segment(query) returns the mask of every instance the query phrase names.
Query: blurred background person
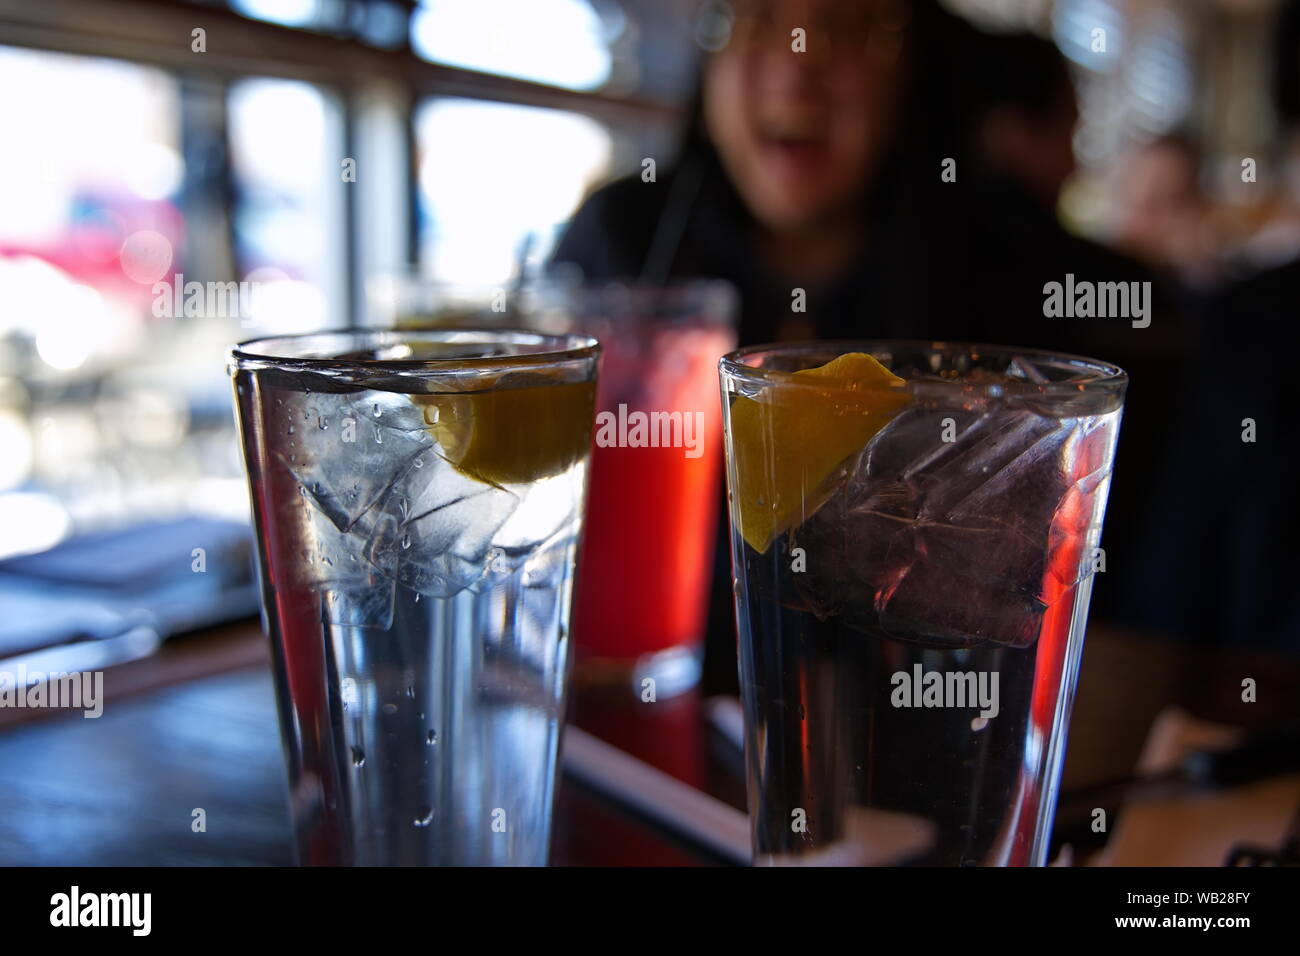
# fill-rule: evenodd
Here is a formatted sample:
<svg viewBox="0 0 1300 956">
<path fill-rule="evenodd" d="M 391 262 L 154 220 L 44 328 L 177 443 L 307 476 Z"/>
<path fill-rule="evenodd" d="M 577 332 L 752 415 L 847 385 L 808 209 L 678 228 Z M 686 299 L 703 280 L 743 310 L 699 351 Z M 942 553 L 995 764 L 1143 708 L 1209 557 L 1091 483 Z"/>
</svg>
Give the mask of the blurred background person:
<svg viewBox="0 0 1300 956">
<path fill-rule="evenodd" d="M 1167 134 L 1130 151 L 1116 167 L 1113 174 L 1112 199 L 1115 215 L 1111 230 L 1115 245 L 1188 291 L 1203 294 L 1213 290 L 1222 277 L 1219 261 L 1220 245 L 1213 219 L 1213 211 L 1201 184 L 1203 162 L 1200 148 L 1188 134 Z"/>
<path fill-rule="evenodd" d="M 601 189 L 576 213 L 556 251 L 555 260 L 579 265 L 588 279 L 635 277 L 657 282 L 669 275 L 713 275 L 731 280 L 742 292 L 742 343 L 850 333 L 864 321 L 876 322 L 885 305 L 878 270 L 895 238 L 881 225 L 895 218 L 903 203 L 900 193 L 922 162 L 937 182 L 939 152 L 923 148 L 926 135 L 955 135 L 943 117 L 957 117 L 954 101 L 941 78 L 918 65 L 950 43 L 959 23 L 930 3 L 872 0 L 861 3 L 744 1 L 731 5 L 710 5 L 714 32 L 704 42 L 716 51 L 703 62 L 699 87 L 690 107 L 683 144 L 672 169 L 649 185 L 634 175 Z M 792 289 L 807 291 L 807 312 L 791 310 Z M 807 52 L 796 52 L 792 31 L 806 29 Z"/>
<path fill-rule="evenodd" d="M 577 211 L 555 250 L 554 260 L 578 265 L 588 279 L 625 278 L 659 281 L 670 275 L 724 277 L 742 290 L 742 343 L 788 338 L 901 335 L 1032 342 L 1046 347 L 1096 339 L 1098 328 L 1066 320 L 1043 322 L 1043 283 L 1093 271 L 1112 282 L 1150 277 L 1132 263 L 1064 232 L 1053 211 L 1063 183 L 1074 167 L 1069 143 L 1077 114 L 1068 68 L 1052 44 L 1029 36 L 989 37 L 930 0 L 744 0 L 726 7 L 713 52 L 705 57 L 680 154 L 652 183 L 634 174 L 600 189 Z M 807 311 L 792 311 L 792 289 L 807 291 Z M 806 29 L 807 50 L 793 49 L 798 29 Z M 1025 200 L 1038 211 L 1028 220 Z"/>
<path fill-rule="evenodd" d="M 1289 2 L 1280 16 L 1272 105 L 1282 134 L 1274 152 L 1272 194 L 1255 208 L 1268 208 L 1244 243 L 1222 246 L 1222 256 L 1246 275 L 1217 289 L 1204 306 L 1204 322 L 1198 331 L 1151 484 L 1155 490 L 1141 513 L 1139 536 L 1144 540 L 1142 573 L 1125 579 L 1116 596 L 1115 612 L 1142 629 L 1202 644 L 1267 647 L 1294 653 L 1300 650 L 1300 593 L 1294 588 L 1300 565 L 1294 543 L 1300 530 L 1300 512 L 1293 490 L 1300 482 L 1300 463 L 1292 444 L 1300 405 L 1291 386 L 1291 372 L 1300 340 L 1293 317 L 1300 311 L 1300 240 L 1294 154 L 1300 120 L 1300 2 Z M 1148 249 L 1186 249 L 1160 236 L 1156 221 L 1163 217 L 1165 229 L 1190 228 L 1194 200 L 1189 197 L 1190 153 L 1157 143 L 1148 152 L 1148 175 L 1163 167 L 1168 176 L 1150 194 L 1169 198 L 1134 218 Z"/>
</svg>

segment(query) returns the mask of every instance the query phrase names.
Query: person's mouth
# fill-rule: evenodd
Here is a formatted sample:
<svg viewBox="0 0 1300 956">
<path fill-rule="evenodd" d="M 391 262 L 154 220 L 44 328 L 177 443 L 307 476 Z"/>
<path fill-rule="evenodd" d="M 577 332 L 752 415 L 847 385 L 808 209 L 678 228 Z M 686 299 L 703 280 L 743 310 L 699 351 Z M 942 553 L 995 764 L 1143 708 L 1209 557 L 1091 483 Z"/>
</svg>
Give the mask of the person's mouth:
<svg viewBox="0 0 1300 956">
<path fill-rule="evenodd" d="M 758 129 L 758 145 L 764 158 L 776 164 L 784 171 L 794 173 L 803 173 L 815 171 L 825 163 L 829 155 L 829 140 L 821 125 L 803 121 L 764 122 Z"/>
</svg>

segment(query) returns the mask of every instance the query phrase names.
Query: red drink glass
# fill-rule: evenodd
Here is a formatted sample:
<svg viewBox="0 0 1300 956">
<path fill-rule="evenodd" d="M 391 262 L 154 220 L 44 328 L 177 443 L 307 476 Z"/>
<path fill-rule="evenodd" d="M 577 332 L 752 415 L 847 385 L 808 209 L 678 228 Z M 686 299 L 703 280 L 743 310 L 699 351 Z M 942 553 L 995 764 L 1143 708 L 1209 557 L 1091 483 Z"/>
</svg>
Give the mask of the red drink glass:
<svg viewBox="0 0 1300 956">
<path fill-rule="evenodd" d="M 660 287 L 615 285 L 571 291 L 565 298 L 574 329 L 599 338 L 603 348 L 584 540 L 574 610 L 576 679 L 580 684 L 628 688 L 641 697 L 652 687 L 655 698 L 681 693 L 698 682 L 722 478 L 722 425 L 716 375 L 717 360 L 735 345 L 736 296 L 731 286 L 718 281 L 694 281 Z"/>
</svg>

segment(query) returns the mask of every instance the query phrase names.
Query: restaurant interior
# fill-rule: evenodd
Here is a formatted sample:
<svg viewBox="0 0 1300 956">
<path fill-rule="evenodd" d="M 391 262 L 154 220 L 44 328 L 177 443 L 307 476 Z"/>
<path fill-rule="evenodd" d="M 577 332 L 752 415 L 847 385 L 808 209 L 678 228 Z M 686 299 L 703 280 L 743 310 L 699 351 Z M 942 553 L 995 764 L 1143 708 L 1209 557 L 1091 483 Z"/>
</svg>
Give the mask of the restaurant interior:
<svg viewBox="0 0 1300 956">
<path fill-rule="evenodd" d="M 0 866 L 288 866 L 298 862 L 547 862 L 561 866 L 745 866 L 755 862 L 1219 867 L 1300 865 L 1300 614 L 1295 393 L 1285 390 L 1300 339 L 1300 0 L 0 0 L 0 538 L 0 676 L 0 719 Z M 851 765 L 897 746 L 840 726 L 862 649 L 828 651 L 790 684 L 837 728 L 829 757 L 800 704 L 802 742 L 779 733 L 767 655 L 803 653 L 765 643 L 744 581 L 790 521 L 754 533 L 740 455 L 746 385 L 718 379 L 718 359 L 735 348 L 838 340 L 980 344 L 1095 358 L 1128 374 L 1122 419 L 1087 541 L 1087 573 L 1051 678 L 1041 659 L 1027 681 L 1057 682 L 1021 759 L 1042 761 L 1032 850 L 981 814 L 965 850 L 925 849 L 897 789 Z M 532 794 L 550 823 L 537 859 L 520 849 L 442 854 L 476 818 L 437 815 L 534 739 L 522 718 L 481 754 L 454 700 L 419 742 L 447 780 L 384 853 L 367 841 L 365 816 L 420 774 L 408 767 L 371 786 L 385 752 L 348 737 L 368 687 L 325 666 L 333 725 L 310 728 L 273 531 L 301 501 L 274 502 L 264 446 L 273 361 L 236 343 L 327 333 L 340 341 L 482 327 L 600 339 L 596 446 L 575 579 L 561 586 L 558 716 L 543 735 L 560 768 Z M 424 396 L 422 441 L 460 449 L 452 476 L 497 491 L 517 480 L 482 434 L 454 430 L 470 398 Z M 856 794 L 871 806 L 824 841 L 763 836 L 782 786 L 800 786 L 816 828 Z M 329 591 L 327 630 L 365 666 L 380 634 L 359 594 Z M 568 399 L 497 404 L 498 428 L 551 438 Z M 791 424 L 769 441 L 768 479 L 780 484 L 782 451 L 817 458 L 819 433 Z M 308 481 L 299 491 L 346 533 L 375 515 Z M 378 557 L 374 529 L 367 572 L 420 594 L 399 547 Z M 314 817 L 333 786 L 352 803 L 338 846 Z M 665 456 L 635 439 L 637 407 L 664 409 Z M 87 675 L 78 706 L 32 690 L 56 673 Z M 334 785 L 312 776 L 317 732 L 344 756 Z M 979 603 L 945 578 L 927 584 L 932 602 Z M 362 441 L 395 441 L 376 401 Z M 958 787 L 956 764 L 920 774 L 930 787 Z M 837 586 L 869 560 L 844 553 L 830 578 Z M 299 425 L 302 449 L 329 433 L 323 416 Z M 954 578 L 1002 558 L 976 547 Z M 865 433 L 825 460 L 828 473 L 867 441 Z M 675 337 L 641 335 L 653 310 Z M 1020 699 L 1003 669 L 1004 721 Z M 843 793 L 815 781 L 823 773 L 856 781 Z M 356 470 L 357 490 L 379 482 L 369 463 Z M 455 600 L 440 577 L 425 602 Z"/>
</svg>

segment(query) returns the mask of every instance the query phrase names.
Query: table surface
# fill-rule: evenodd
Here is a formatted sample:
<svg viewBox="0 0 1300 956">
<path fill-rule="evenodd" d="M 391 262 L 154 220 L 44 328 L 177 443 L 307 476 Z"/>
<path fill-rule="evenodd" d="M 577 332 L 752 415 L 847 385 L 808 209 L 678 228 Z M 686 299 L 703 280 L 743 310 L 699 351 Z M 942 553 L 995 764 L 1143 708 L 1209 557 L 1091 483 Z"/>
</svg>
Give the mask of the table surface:
<svg viewBox="0 0 1300 956">
<path fill-rule="evenodd" d="M 251 622 L 177 639 L 152 658 L 111 669 L 105 676 L 107 707 L 96 721 L 65 713 L 0 710 L 0 865 L 281 865 L 293 862 L 279 733 L 264 641 Z M 1068 788 L 1132 771 L 1155 716 L 1168 704 L 1178 704 L 1204 718 L 1250 728 L 1293 715 L 1300 696 L 1300 661 L 1281 655 L 1192 651 L 1161 642 L 1102 632 L 1089 637 L 1071 735 L 1064 786 Z M 742 810 L 743 782 L 736 753 L 706 726 L 702 696 L 696 692 L 649 706 L 594 696 L 575 698 L 570 721 L 659 769 Z M 708 865 L 713 860 L 566 778 L 558 796 L 553 862 L 562 865 Z M 1240 676 L 1255 676 L 1261 683 L 1260 701 L 1253 706 L 1240 703 Z M 192 812 L 198 807 L 206 811 L 206 833 L 191 832 Z"/>
</svg>

